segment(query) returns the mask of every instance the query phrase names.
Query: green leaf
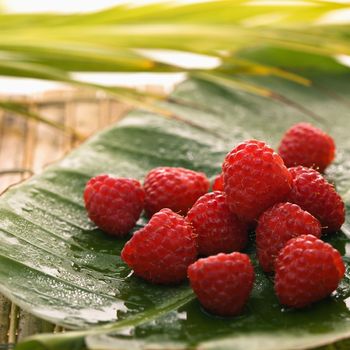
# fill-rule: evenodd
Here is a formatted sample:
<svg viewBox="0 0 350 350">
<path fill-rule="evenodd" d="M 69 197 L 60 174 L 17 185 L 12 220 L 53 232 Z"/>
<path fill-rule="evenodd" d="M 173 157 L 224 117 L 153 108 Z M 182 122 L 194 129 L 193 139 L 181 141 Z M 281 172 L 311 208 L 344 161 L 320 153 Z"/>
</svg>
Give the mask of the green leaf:
<svg viewBox="0 0 350 350">
<path fill-rule="evenodd" d="M 150 57 L 146 49 L 180 50 L 192 53 L 206 54 L 221 59 L 223 64 L 212 69 L 217 77 L 206 77 L 206 79 L 225 79 L 232 74 L 248 73 L 258 75 L 271 74 L 304 84 L 308 84 L 308 80 L 278 67 L 260 63 L 255 60 L 238 60 L 237 53 L 243 49 L 251 50 L 261 45 L 269 45 L 332 57 L 336 55 L 350 55 L 349 44 L 348 26 L 340 24 L 335 25 L 322 23 L 322 18 L 335 11 L 347 11 L 347 5 L 334 1 L 303 0 L 296 2 L 281 3 L 277 2 L 268 3 L 248 0 L 229 1 L 225 0 L 208 1 L 189 4 L 176 2 L 171 0 L 148 5 L 134 6 L 120 5 L 97 13 L 74 14 L 12 14 L 0 13 L 0 75 L 43 79 L 63 82 L 72 85 L 104 90 L 119 100 L 147 110 L 169 116 L 169 110 L 155 110 L 155 104 L 160 98 L 141 95 L 132 89 L 114 88 L 83 82 L 72 73 L 77 71 L 94 72 L 194 72 L 198 70 L 180 67 L 182 62 L 165 63 L 159 58 Z M 232 79 L 232 84 L 245 91 L 261 94 L 264 90 L 259 86 Z"/>
<path fill-rule="evenodd" d="M 83 206 L 82 193 L 86 181 L 93 175 L 105 173 L 142 179 L 149 170 L 159 165 L 180 166 L 203 171 L 211 178 L 219 172 L 223 157 L 236 143 L 251 137 L 263 139 L 275 147 L 286 128 L 299 121 L 308 121 L 323 128 L 335 138 L 338 147 L 336 160 L 326 174 L 334 182 L 350 210 L 350 160 L 349 119 L 350 71 L 332 60 L 315 55 L 264 47 L 259 50 L 241 52 L 242 59 L 254 59 L 262 65 L 275 65 L 309 81 L 309 86 L 276 75 L 234 74 L 231 85 L 230 76 L 200 75 L 180 85 L 169 102 L 163 102 L 158 107 L 169 109 L 176 118 L 168 118 L 142 111 L 135 111 L 116 125 L 98 134 L 57 164 L 49 167 L 42 175 L 36 176 L 5 193 L 0 200 L 0 291 L 24 309 L 40 317 L 76 330 L 62 334 L 33 336 L 18 345 L 17 349 L 153 349 L 157 348 L 182 349 L 293 349 L 310 348 L 335 342 L 350 336 L 350 282 L 348 248 L 350 239 L 343 233 L 350 233 L 349 213 L 342 231 L 325 238 L 341 252 L 347 267 L 346 276 L 334 295 L 304 310 L 287 310 L 280 306 L 274 293 L 272 279 L 261 271 L 256 262 L 253 243 L 246 249 L 255 263 L 256 281 L 252 295 L 243 314 L 239 317 L 225 319 L 212 316 L 203 311 L 187 283 L 171 287 L 151 285 L 132 275 L 120 258 L 120 252 L 127 239 L 114 239 L 105 235 L 88 220 Z M 270 92 L 266 95 L 252 91 L 246 87 L 259 86 Z M 147 222 L 143 216 L 138 223 L 136 230 Z M 285 61 L 285 55 L 299 59 Z"/>
<path fill-rule="evenodd" d="M 289 48 L 298 48 L 308 52 L 316 52 L 329 56 L 337 54 L 349 54 L 348 27 L 343 25 L 321 25 L 318 21 L 332 11 L 346 10 L 348 5 L 337 2 L 305 0 L 288 4 L 261 4 L 257 1 L 243 0 L 235 1 L 217 0 L 190 4 L 179 4 L 172 1 L 161 2 L 149 5 L 133 6 L 120 5 L 100 12 L 83 14 L 0 14 L 0 74 L 6 75 L 21 74 L 20 66 L 23 66 L 24 74 L 40 78 L 44 76 L 52 77 L 53 69 L 62 70 L 62 79 L 58 75 L 57 80 L 65 80 L 65 74 L 74 71 L 147 71 L 170 72 L 183 70 L 175 65 L 166 65 L 147 57 L 134 49 L 140 48 L 157 49 L 170 49 L 209 54 L 220 57 L 223 51 L 235 52 L 240 49 L 254 47 L 262 42 Z M 15 65 L 10 70 L 9 64 Z"/>
</svg>

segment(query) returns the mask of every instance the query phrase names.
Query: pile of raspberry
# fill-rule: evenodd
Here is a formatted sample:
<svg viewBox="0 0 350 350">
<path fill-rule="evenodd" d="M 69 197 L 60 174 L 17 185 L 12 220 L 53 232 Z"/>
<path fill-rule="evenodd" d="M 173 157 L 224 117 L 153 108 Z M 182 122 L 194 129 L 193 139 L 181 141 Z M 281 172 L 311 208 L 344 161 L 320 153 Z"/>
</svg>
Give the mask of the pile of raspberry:
<svg viewBox="0 0 350 350">
<path fill-rule="evenodd" d="M 222 167 L 222 173 L 217 176 L 209 193 L 210 183 L 205 174 L 187 169 L 171 167 L 158 167 L 148 173 L 142 186 L 138 180 L 99 175 L 89 180 L 84 191 L 84 201 L 90 219 L 106 233 L 118 237 L 124 237 L 133 229 L 143 210 L 150 220 L 147 225 L 134 233 L 123 249 L 121 255 L 123 261 L 133 270 L 135 275 L 149 282 L 159 284 L 177 284 L 188 278 L 191 286 L 203 307 L 211 313 L 223 316 L 233 316 L 242 313 L 254 285 L 254 268 L 248 255 L 242 253 L 248 242 L 248 233 L 255 231 L 256 255 L 261 269 L 268 274 L 273 274 L 275 292 L 281 304 L 287 307 L 302 308 L 323 299 L 336 290 L 346 271 L 339 251 L 321 240 L 325 234 L 332 234 L 340 229 L 345 219 L 344 203 L 332 184 L 323 177 L 322 173 L 335 157 L 335 147 L 333 139 L 321 130 L 307 123 L 293 125 L 283 136 L 277 153 L 264 142 L 250 139 L 238 145 L 225 157 Z"/>
</svg>

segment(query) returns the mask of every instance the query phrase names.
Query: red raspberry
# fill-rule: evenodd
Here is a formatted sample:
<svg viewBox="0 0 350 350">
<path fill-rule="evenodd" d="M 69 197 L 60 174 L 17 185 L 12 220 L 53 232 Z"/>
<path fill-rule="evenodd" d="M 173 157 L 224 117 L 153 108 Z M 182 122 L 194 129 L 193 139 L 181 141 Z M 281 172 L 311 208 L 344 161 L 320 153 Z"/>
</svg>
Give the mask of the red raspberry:
<svg viewBox="0 0 350 350">
<path fill-rule="evenodd" d="M 323 172 L 328 165 L 333 161 L 335 154 L 335 145 L 333 139 L 323 131 L 307 123 L 300 123 L 293 126 L 286 132 L 281 141 L 279 148 L 279 153 L 283 159 L 287 167 L 302 165 L 308 167 L 314 167 Z"/>
<path fill-rule="evenodd" d="M 279 252 L 291 238 L 292 238 L 302 235 L 310 234 L 318 238 L 321 236 L 321 226 L 318 220 L 295 204 L 293 204 L 286 202 L 288 203 L 280 203 L 269 209 L 260 216 L 256 232 L 256 236 L 257 254 L 260 265 L 265 272 L 270 272 L 274 271 L 274 262 Z"/>
<path fill-rule="evenodd" d="M 345 268 L 340 253 L 330 245 L 311 235 L 305 235 L 291 239 L 281 251 L 276 260 L 275 290 L 280 301 L 284 305 L 296 308 L 301 308 L 320 300 L 331 294 L 337 287 L 345 272 Z"/>
<path fill-rule="evenodd" d="M 249 258 L 246 254 L 236 252 L 229 254 L 225 254 L 221 253 L 217 255 L 201 259 L 188 267 L 188 275 L 191 286 L 203 307 L 211 313 L 223 316 L 233 316 L 241 313 L 252 289 L 255 276 L 253 267 Z"/>
<path fill-rule="evenodd" d="M 217 175 L 214 180 L 213 182 L 212 189 L 214 191 L 224 191 L 223 175 L 222 173 L 218 175 Z"/>
<path fill-rule="evenodd" d="M 150 171 L 145 179 L 144 188 L 146 196 L 145 199 L 145 209 L 149 217 L 163 208 L 171 208 L 174 212 L 185 215 L 199 197 L 208 192 L 210 184 L 205 174 L 182 168 L 170 167 L 159 167 Z"/>
<path fill-rule="evenodd" d="M 199 255 L 213 255 L 222 252 L 229 252 L 242 250 L 247 243 L 248 235 L 246 224 L 238 220 L 236 216 L 231 213 L 226 203 L 226 196 L 224 192 L 216 191 L 201 196 L 188 213 L 187 217 L 191 224 L 197 237 L 198 251 Z"/>
<path fill-rule="evenodd" d="M 111 235 L 120 237 L 126 235 L 135 225 L 143 209 L 144 201 L 144 192 L 140 184 L 137 180 L 124 178 L 114 178 L 107 175 L 99 175 L 90 179 L 87 184 L 84 191 L 84 198 L 85 206 L 87 210 L 89 218 L 100 228 L 107 233 Z"/>
<path fill-rule="evenodd" d="M 342 199 L 331 184 L 326 181 L 322 175 L 318 172 L 316 170 L 300 166 L 289 169 L 293 179 L 293 183 L 292 190 L 289 195 L 288 201 L 299 205 L 302 209 L 307 211 L 319 220 L 323 228 L 323 232 L 333 232 L 339 230 L 345 220 L 345 210 L 344 203 Z"/>
<path fill-rule="evenodd" d="M 224 187 L 227 198 L 227 202 L 231 211 L 237 215 L 243 221 L 251 222 L 259 217 L 259 215 L 274 204 L 285 200 L 291 188 L 292 179 L 280 156 L 263 142 L 254 140 L 250 140 L 240 144 L 227 155 L 223 163 Z"/>
<path fill-rule="evenodd" d="M 133 237 L 125 244 L 121 254 L 122 259 L 129 267 L 133 269 L 136 275 L 154 283 L 161 284 L 170 284 L 180 282 L 186 278 L 187 267 L 196 260 L 197 254 L 196 243 L 196 239 L 191 227 L 187 220 L 181 216 L 166 208 L 153 215 L 148 224 L 143 228 L 134 233 Z"/>
</svg>

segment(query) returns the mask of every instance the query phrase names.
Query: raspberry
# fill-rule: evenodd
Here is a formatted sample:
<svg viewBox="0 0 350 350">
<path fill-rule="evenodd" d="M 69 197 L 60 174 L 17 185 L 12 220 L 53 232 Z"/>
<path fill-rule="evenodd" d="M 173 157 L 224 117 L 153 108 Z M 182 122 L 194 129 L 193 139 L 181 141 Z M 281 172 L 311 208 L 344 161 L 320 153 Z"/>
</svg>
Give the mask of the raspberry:
<svg viewBox="0 0 350 350">
<path fill-rule="evenodd" d="M 197 237 L 198 251 L 200 255 L 213 255 L 222 252 L 229 252 L 242 250 L 245 246 L 247 242 L 248 236 L 246 224 L 242 223 L 235 215 L 231 213 L 226 203 L 226 196 L 223 192 L 215 191 L 200 197 L 188 213 L 187 217 L 191 224 Z"/>
<path fill-rule="evenodd" d="M 249 258 L 246 254 L 236 252 L 229 254 L 225 254 L 221 253 L 217 255 L 201 259 L 188 267 L 188 275 L 191 286 L 203 307 L 211 313 L 223 316 L 233 316 L 241 313 L 252 289 L 255 276 L 253 267 Z"/>
<path fill-rule="evenodd" d="M 90 179 L 86 185 L 84 192 L 84 198 L 85 206 L 87 210 L 89 218 L 100 228 L 107 233 L 111 235 L 120 237 L 126 235 L 135 225 L 143 209 L 144 201 L 144 192 L 140 184 L 137 180 L 124 178 L 114 178 L 107 175 L 99 175 Z"/>
<path fill-rule="evenodd" d="M 335 154 L 335 145 L 332 138 L 321 130 L 307 123 L 300 123 L 293 126 L 286 132 L 281 141 L 279 148 L 279 153 L 283 159 L 287 167 L 291 167 L 299 165 L 318 168 L 322 173 L 328 165 L 333 161 Z"/>
<path fill-rule="evenodd" d="M 293 183 L 292 190 L 289 195 L 288 201 L 299 205 L 302 209 L 307 211 L 319 220 L 323 228 L 323 232 L 333 232 L 339 230 L 345 220 L 345 210 L 344 203 L 342 199 L 331 184 L 326 181 L 322 175 L 318 172 L 316 170 L 299 166 L 300 167 L 290 168 L 290 172 L 293 178 Z"/>
<path fill-rule="evenodd" d="M 171 284 L 180 282 L 186 278 L 187 267 L 196 260 L 197 255 L 196 242 L 195 236 L 190 225 L 186 219 L 167 208 L 153 215 L 148 224 L 143 228 L 134 233 L 133 237 L 125 244 L 121 254 L 122 259 L 129 267 L 133 269 L 136 275 L 154 283 L 161 284 Z"/>
<path fill-rule="evenodd" d="M 318 301 L 330 295 L 337 287 L 344 274 L 345 270 L 344 264 L 338 251 L 328 244 L 311 235 L 305 235 L 291 239 L 281 251 L 276 260 L 275 290 L 280 301 L 284 305 L 296 308 L 301 308 Z"/>
<path fill-rule="evenodd" d="M 280 156 L 263 142 L 254 140 L 250 140 L 240 144 L 227 155 L 223 163 L 224 187 L 227 198 L 227 202 L 231 211 L 237 215 L 243 221 L 251 222 L 267 209 L 276 203 L 284 201 L 291 189 L 292 179 Z"/>
<path fill-rule="evenodd" d="M 295 204 L 293 204 L 286 202 L 288 203 L 280 203 L 269 209 L 261 215 L 258 221 L 258 225 L 256 231 L 256 236 L 257 254 L 260 265 L 265 272 L 270 272 L 274 271 L 274 262 L 279 252 L 291 238 L 292 238 L 302 235 L 310 234 L 318 238 L 321 236 L 321 226 L 318 220 Z"/>
<path fill-rule="evenodd" d="M 217 175 L 214 180 L 213 182 L 212 189 L 214 191 L 224 191 L 223 176 L 222 172 L 221 174 Z"/>
<path fill-rule="evenodd" d="M 144 188 L 146 196 L 145 199 L 145 208 L 146 212 L 149 217 L 163 208 L 171 208 L 174 212 L 185 215 L 199 197 L 208 192 L 210 184 L 205 174 L 182 168 L 170 167 L 159 167 L 150 171 L 145 179 Z"/>
</svg>

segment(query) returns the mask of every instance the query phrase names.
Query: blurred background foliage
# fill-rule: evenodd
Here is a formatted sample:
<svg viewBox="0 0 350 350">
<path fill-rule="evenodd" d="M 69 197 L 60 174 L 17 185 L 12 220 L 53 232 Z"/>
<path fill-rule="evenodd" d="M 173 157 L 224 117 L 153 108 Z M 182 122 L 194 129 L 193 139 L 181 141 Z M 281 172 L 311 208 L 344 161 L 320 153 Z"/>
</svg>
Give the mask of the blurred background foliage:
<svg viewBox="0 0 350 350">
<path fill-rule="evenodd" d="M 0 76 L 32 78 L 63 82 L 75 86 L 103 90 L 120 100 L 171 117 L 171 112 L 156 106 L 157 100 L 167 98 L 158 94 L 143 92 L 124 87 L 116 87 L 84 81 L 77 76 L 75 72 L 139 72 L 166 73 L 185 72 L 191 75 L 269 98 L 274 94 L 264 87 L 241 82 L 239 74 L 258 75 L 274 75 L 305 85 L 313 84 L 300 73 L 294 72 L 300 63 L 295 55 L 286 55 L 283 67 L 262 64 L 252 59 L 245 59 L 241 53 L 264 47 L 276 47 L 298 53 L 305 53 L 347 63 L 350 53 L 348 22 L 350 18 L 350 5 L 343 1 L 289 0 L 276 1 L 252 0 L 213 1 L 186 2 L 164 1 L 141 5 L 122 4 L 96 12 L 63 14 L 45 13 L 29 14 L 0 12 Z M 205 68 L 184 66 L 179 59 L 169 59 L 172 55 L 176 58 L 175 51 L 193 53 L 217 58 L 217 63 Z M 37 115 L 21 104 L 1 99 L 0 108 L 48 123 L 45 118 Z M 303 69 L 313 65 L 309 55 Z M 50 124 L 54 127 L 72 133 L 62 126 Z"/>
</svg>

